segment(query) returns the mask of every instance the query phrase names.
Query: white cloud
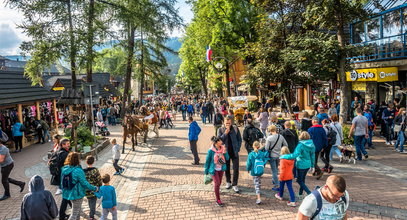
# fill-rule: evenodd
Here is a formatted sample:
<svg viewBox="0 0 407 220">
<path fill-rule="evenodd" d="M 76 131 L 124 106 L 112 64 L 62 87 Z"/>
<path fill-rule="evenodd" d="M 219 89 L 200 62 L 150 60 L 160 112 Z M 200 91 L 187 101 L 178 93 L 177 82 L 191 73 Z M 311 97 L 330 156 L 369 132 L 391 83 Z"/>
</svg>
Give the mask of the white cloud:
<svg viewBox="0 0 407 220">
<path fill-rule="evenodd" d="M 19 48 L 20 44 L 23 40 L 27 40 L 28 38 L 22 31 L 22 30 L 17 28 L 17 25 L 22 23 L 23 19 L 23 14 L 15 9 L 12 9 L 6 6 L 6 4 L 2 1 L 0 1 L 0 37 L 1 41 L 0 42 L 0 55 L 12 55 L 19 54 L 20 50 Z"/>
</svg>

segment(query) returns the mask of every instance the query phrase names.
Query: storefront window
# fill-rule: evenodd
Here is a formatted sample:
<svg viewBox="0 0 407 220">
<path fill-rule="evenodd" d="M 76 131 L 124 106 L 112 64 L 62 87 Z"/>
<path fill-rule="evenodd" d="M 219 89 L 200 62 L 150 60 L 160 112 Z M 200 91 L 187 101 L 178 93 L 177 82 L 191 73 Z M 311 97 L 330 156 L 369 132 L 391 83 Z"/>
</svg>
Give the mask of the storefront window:
<svg viewBox="0 0 407 220">
<path fill-rule="evenodd" d="M 368 41 L 372 41 L 380 38 L 380 18 L 376 18 L 371 20 L 367 22 L 366 23 L 367 32 L 366 39 Z"/>
<path fill-rule="evenodd" d="M 353 43 L 360 43 L 365 41 L 364 23 L 363 22 L 359 22 L 352 25 L 352 30 L 353 34 L 352 39 L 353 37 Z"/>
<path fill-rule="evenodd" d="M 396 10 L 385 14 L 382 16 L 383 22 L 383 37 L 393 36 L 396 35 L 401 34 L 400 14 L 400 10 Z"/>
</svg>

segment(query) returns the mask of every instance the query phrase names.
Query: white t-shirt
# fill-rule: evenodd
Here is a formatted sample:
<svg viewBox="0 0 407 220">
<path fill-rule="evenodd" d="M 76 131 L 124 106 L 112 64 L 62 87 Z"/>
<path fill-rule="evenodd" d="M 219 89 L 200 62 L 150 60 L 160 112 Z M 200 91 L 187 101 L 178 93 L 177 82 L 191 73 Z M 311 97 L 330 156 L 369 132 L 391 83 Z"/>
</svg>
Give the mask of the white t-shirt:
<svg viewBox="0 0 407 220">
<path fill-rule="evenodd" d="M 342 220 L 346 214 L 346 212 L 349 206 L 349 195 L 347 191 L 345 191 L 346 203 L 341 199 L 340 199 L 335 203 L 331 203 L 324 199 L 324 198 L 321 194 L 322 202 L 322 207 L 319 213 L 314 219 L 315 220 Z M 304 215 L 310 217 L 312 217 L 315 212 L 317 208 L 317 201 L 314 195 L 312 194 L 311 194 L 304 198 L 304 199 L 300 207 L 299 206 L 299 211 Z M 319 193 L 321 193 L 320 191 L 322 189 L 318 189 Z"/>
</svg>

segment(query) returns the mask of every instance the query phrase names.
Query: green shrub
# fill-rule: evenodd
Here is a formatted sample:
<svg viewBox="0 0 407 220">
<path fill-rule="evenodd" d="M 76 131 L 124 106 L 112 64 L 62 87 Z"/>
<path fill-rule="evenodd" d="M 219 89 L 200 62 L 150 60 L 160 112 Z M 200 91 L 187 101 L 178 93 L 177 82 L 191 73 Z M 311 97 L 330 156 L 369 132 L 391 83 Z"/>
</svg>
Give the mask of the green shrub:
<svg viewBox="0 0 407 220">
<path fill-rule="evenodd" d="M 348 138 L 351 127 L 351 125 L 345 124 L 342 125 L 343 129 L 343 139 L 345 139 L 341 142 L 345 145 L 353 145 L 354 143 L 353 135 L 352 134 L 351 138 Z"/>
<path fill-rule="evenodd" d="M 249 101 L 248 106 L 248 110 L 251 112 L 255 112 L 259 109 L 256 108 L 258 107 L 257 105 L 257 101 Z"/>
<path fill-rule="evenodd" d="M 93 146 L 94 142 L 94 137 L 93 137 L 91 129 L 90 129 L 86 126 L 81 126 L 77 128 L 77 134 L 78 144 L 82 146 Z"/>
</svg>

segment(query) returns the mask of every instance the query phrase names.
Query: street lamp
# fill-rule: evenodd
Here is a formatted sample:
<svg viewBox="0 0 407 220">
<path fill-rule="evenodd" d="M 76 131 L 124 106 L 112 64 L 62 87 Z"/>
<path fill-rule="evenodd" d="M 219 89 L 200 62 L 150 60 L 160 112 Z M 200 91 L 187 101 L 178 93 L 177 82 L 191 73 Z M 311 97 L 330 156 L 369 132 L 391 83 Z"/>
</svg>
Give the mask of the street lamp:
<svg viewBox="0 0 407 220">
<path fill-rule="evenodd" d="M 236 73 L 233 69 L 234 79 L 234 85 L 235 95 L 237 95 L 237 84 L 236 77 Z M 230 60 L 225 57 L 215 57 L 211 59 L 216 60 L 222 59 L 226 60 L 228 66 L 230 62 L 231 65 L 233 63 L 229 61 Z M 223 66 L 223 64 L 219 62 L 215 64 L 215 66 L 218 70 L 222 68 Z M 228 80 L 230 79 L 225 79 Z"/>
</svg>

